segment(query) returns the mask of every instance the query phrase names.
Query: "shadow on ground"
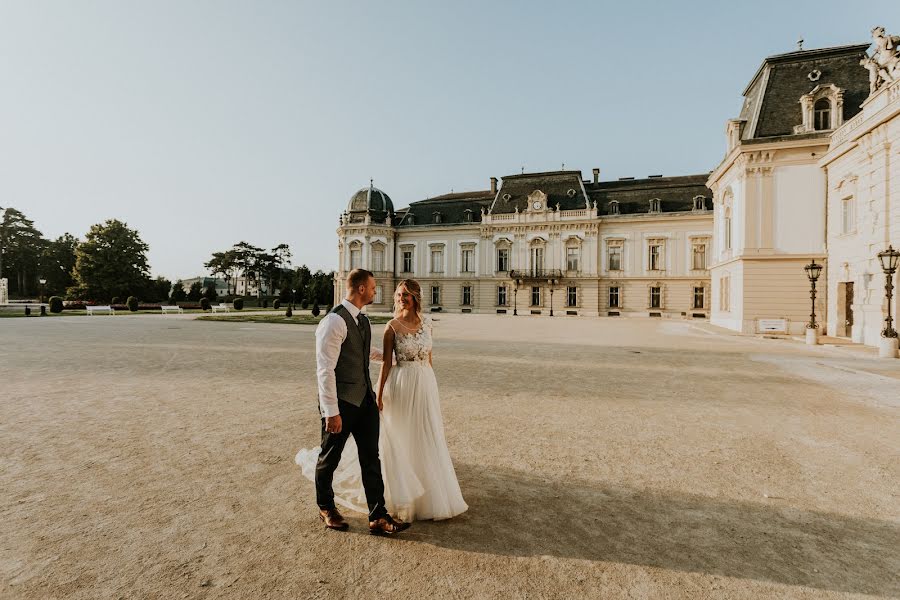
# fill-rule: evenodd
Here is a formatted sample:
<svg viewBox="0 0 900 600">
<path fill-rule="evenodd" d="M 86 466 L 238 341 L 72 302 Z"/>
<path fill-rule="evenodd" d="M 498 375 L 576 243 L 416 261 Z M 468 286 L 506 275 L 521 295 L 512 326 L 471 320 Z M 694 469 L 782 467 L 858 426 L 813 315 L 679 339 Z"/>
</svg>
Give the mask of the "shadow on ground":
<svg viewBox="0 0 900 600">
<path fill-rule="evenodd" d="M 779 506 L 785 500 L 771 499 L 761 503 L 720 499 L 684 493 L 631 489 L 582 481 L 546 481 L 521 471 L 486 469 L 471 465 L 457 465 L 457 472 L 471 510 L 458 518 L 442 522 L 417 522 L 403 540 L 472 552 L 514 556 L 542 556 L 614 562 L 837 591 L 900 597 L 900 525 L 891 521 L 858 518 Z"/>
</svg>

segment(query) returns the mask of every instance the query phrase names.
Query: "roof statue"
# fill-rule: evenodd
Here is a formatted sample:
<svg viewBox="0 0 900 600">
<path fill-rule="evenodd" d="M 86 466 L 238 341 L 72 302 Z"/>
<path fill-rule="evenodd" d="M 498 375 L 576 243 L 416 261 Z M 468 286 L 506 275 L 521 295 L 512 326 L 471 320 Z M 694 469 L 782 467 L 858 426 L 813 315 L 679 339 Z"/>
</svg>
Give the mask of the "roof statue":
<svg viewBox="0 0 900 600">
<path fill-rule="evenodd" d="M 900 80 L 900 36 L 888 35 L 883 27 L 877 26 L 872 31 L 873 42 L 875 46 L 872 56 L 866 55 L 859 63 L 869 71 L 870 96 L 885 85 Z"/>
</svg>

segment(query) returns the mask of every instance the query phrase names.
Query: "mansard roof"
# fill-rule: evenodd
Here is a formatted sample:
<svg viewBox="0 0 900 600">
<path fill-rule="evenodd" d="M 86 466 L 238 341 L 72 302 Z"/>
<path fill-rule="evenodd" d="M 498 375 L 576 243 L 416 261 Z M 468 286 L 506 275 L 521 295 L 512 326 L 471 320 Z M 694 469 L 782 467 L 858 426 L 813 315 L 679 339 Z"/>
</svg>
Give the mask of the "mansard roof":
<svg viewBox="0 0 900 600">
<path fill-rule="evenodd" d="M 770 56 L 765 59 L 743 92 L 744 100 L 739 119 L 746 121 L 742 136 L 743 140 L 792 135 L 794 126 L 802 124 L 800 98 L 818 86 L 835 85 L 843 90 L 843 121 L 849 120 L 860 111 L 860 105 L 869 95 L 868 71 L 858 63 L 870 44 L 865 43 L 810 50 L 802 50 Z"/>
<path fill-rule="evenodd" d="M 547 206 L 554 209 L 558 203 L 561 210 L 585 209 L 589 207 L 582 181 L 581 171 L 551 171 L 553 172 L 529 173 L 502 177 L 502 184 L 491 206 L 491 214 L 522 212 L 528 209 L 528 196 L 538 190 L 547 195 Z"/>
<path fill-rule="evenodd" d="M 618 214 L 633 214 L 648 213 L 651 199 L 660 198 L 660 209 L 662 213 L 689 211 L 693 210 L 693 199 L 697 196 L 704 196 L 704 208 L 711 208 L 712 192 L 706 186 L 707 174 L 685 176 L 653 177 L 642 179 L 622 179 L 614 181 L 583 182 L 591 202 L 596 202 L 599 215 L 609 215 L 611 202 L 618 201 Z"/>
<path fill-rule="evenodd" d="M 435 225 L 435 213 L 439 213 L 441 218 L 441 225 L 463 224 L 481 221 L 481 212 L 483 207 L 487 211 L 495 195 L 489 190 L 451 193 L 411 203 L 409 207 L 399 210 L 393 223 L 397 226 Z M 472 221 L 467 221 L 467 211 L 471 211 Z"/>
</svg>

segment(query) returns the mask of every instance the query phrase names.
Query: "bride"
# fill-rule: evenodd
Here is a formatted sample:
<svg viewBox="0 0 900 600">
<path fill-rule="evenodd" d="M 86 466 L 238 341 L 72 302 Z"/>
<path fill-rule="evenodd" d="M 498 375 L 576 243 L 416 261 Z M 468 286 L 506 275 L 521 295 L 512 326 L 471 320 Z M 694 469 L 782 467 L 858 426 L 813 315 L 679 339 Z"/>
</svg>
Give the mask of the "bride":
<svg viewBox="0 0 900 600">
<path fill-rule="evenodd" d="M 381 414 L 379 452 L 382 462 L 387 510 L 404 520 L 447 519 L 465 512 L 468 507 L 462 496 L 445 438 L 437 383 L 432 366 L 432 321 L 421 313 L 421 287 L 414 279 L 400 281 L 394 296 L 394 317 L 385 329 L 383 341 L 385 358 L 379 380 L 377 401 Z M 357 454 L 352 437 L 347 442 L 333 480 L 335 501 L 345 507 L 365 513 L 368 509 L 361 479 Z M 313 479 L 319 448 L 301 450 L 295 459 L 306 478 Z M 396 356 L 396 365 L 390 358 Z"/>
</svg>

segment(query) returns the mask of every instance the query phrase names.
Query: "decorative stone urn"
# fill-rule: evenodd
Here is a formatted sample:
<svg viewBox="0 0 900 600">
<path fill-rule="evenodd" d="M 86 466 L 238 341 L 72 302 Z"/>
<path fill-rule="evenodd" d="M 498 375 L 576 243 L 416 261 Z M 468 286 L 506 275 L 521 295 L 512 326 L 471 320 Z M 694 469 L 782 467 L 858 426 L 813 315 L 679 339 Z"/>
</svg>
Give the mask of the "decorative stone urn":
<svg viewBox="0 0 900 600">
<path fill-rule="evenodd" d="M 898 337 L 881 337 L 879 343 L 879 358 L 898 358 Z"/>
<path fill-rule="evenodd" d="M 806 345 L 818 345 L 818 328 L 809 328 L 809 326 L 806 330 Z"/>
</svg>

